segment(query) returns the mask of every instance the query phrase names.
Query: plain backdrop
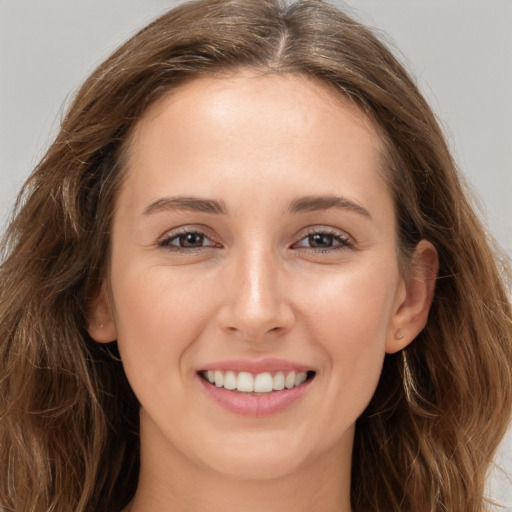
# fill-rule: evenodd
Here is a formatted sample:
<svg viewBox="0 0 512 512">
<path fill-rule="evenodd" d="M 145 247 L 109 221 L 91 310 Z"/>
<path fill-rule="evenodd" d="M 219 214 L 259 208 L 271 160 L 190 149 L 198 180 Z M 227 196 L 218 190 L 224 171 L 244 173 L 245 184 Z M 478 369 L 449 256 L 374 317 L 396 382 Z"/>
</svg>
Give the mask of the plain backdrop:
<svg viewBox="0 0 512 512">
<path fill-rule="evenodd" d="M 508 0 L 350 0 L 345 3 L 334 1 L 360 20 L 372 26 L 391 47 L 416 78 L 442 124 L 462 173 L 473 187 L 487 225 L 502 247 L 512 256 L 512 2 Z M 178 2 L 167 0 L 0 0 L 0 232 L 6 224 L 17 192 L 31 170 L 43 155 L 58 127 L 60 116 L 74 91 L 91 71 L 119 44 L 139 28 Z M 489 484 L 490 494 L 512 511 L 512 482 L 505 472 L 512 473 L 512 440 L 509 435 L 496 460 L 503 470 L 495 470 Z"/>
</svg>

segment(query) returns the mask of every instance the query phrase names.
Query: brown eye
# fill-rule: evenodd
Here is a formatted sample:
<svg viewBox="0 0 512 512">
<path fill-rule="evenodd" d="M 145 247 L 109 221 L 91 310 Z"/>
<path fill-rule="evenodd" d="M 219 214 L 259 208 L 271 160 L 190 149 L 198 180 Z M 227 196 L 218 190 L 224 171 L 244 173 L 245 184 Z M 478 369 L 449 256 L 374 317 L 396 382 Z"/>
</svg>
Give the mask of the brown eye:
<svg viewBox="0 0 512 512">
<path fill-rule="evenodd" d="M 193 249 L 199 249 L 201 248 L 215 245 L 205 234 L 195 231 L 187 231 L 175 234 L 168 237 L 159 242 L 159 246 L 178 250 Z"/>
<path fill-rule="evenodd" d="M 341 249 L 352 246 L 350 239 L 341 233 L 333 233 L 321 231 L 310 233 L 310 234 L 304 237 L 293 246 L 293 248 L 320 250 L 324 250 L 324 251 Z"/>
<path fill-rule="evenodd" d="M 334 236 L 329 234 L 323 233 L 316 233 L 306 237 L 308 238 L 309 246 L 315 248 L 328 248 L 333 246 Z"/>
<path fill-rule="evenodd" d="M 203 246 L 204 240 L 204 235 L 197 233 L 186 233 L 178 236 L 175 240 L 177 243 L 173 245 L 178 245 L 181 247 L 199 247 Z"/>
</svg>

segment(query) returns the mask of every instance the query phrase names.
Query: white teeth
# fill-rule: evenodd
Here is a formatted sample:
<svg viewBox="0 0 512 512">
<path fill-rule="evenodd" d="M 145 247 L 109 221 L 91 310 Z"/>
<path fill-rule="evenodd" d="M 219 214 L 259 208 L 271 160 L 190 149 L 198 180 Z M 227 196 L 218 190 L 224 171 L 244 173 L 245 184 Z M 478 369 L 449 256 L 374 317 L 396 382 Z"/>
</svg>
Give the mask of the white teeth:
<svg viewBox="0 0 512 512">
<path fill-rule="evenodd" d="M 286 376 L 285 383 L 285 387 L 288 389 L 290 389 L 294 387 L 295 386 L 295 382 L 296 374 L 293 370 L 291 373 Z"/>
<path fill-rule="evenodd" d="M 248 372 L 240 372 L 237 374 L 233 371 L 208 370 L 204 372 L 204 376 L 209 382 L 217 387 L 223 387 L 228 390 L 234 390 L 246 393 L 269 393 L 273 391 L 279 391 L 299 386 L 307 380 L 307 372 L 298 372 L 294 371 L 288 372 L 278 371 L 273 375 L 269 372 L 265 372 L 254 375 Z"/>
<path fill-rule="evenodd" d="M 285 378 L 283 372 L 279 372 L 274 375 L 273 382 L 273 390 L 283 390 L 285 386 Z"/>
<path fill-rule="evenodd" d="M 238 391 L 247 392 L 254 392 L 254 378 L 252 374 L 247 372 L 239 372 L 237 379 L 237 387 Z"/>
<path fill-rule="evenodd" d="M 307 373 L 305 372 L 301 372 L 297 374 L 295 380 L 295 386 L 298 386 L 305 382 L 307 378 Z"/>
<path fill-rule="evenodd" d="M 214 375 L 215 386 L 219 387 L 223 387 L 224 381 L 224 377 L 222 372 L 220 371 L 216 371 L 215 370 Z"/>
<path fill-rule="evenodd" d="M 254 380 L 254 391 L 258 393 L 262 393 L 271 392 L 273 389 L 273 379 L 270 373 L 260 373 L 262 374 L 257 374 Z"/>
<path fill-rule="evenodd" d="M 233 390 L 237 388 L 237 378 L 234 372 L 232 371 L 227 371 L 224 377 L 224 388 L 229 390 Z"/>
</svg>

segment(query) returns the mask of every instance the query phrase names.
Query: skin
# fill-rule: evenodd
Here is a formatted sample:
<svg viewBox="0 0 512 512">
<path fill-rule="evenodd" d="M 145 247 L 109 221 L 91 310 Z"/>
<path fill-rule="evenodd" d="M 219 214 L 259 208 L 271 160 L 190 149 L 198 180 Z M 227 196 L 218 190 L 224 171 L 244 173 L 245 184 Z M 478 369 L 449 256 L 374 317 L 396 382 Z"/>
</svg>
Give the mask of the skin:
<svg viewBox="0 0 512 512">
<path fill-rule="evenodd" d="M 92 310 L 89 332 L 100 343 L 117 339 L 126 374 L 141 404 L 141 476 L 130 511 L 252 512 L 265 511 L 350 512 L 350 466 L 355 423 L 375 391 L 386 352 L 396 352 L 411 342 L 426 323 L 437 265 L 435 249 L 423 240 L 416 250 L 417 266 L 406 279 L 398 267 L 393 202 L 383 179 L 381 140 L 371 122 L 348 100 L 306 77 L 240 71 L 232 75 L 193 80 L 151 107 L 139 121 L 131 141 L 127 175 L 119 193 L 113 225 L 111 273 Z M 196 371 L 206 364 L 232 358 L 258 359 L 265 356 L 278 357 L 316 370 L 315 378 L 302 398 L 281 412 L 263 417 L 243 417 L 218 406 L 204 391 Z M 226 213 L 205 212 L 171 205 L 168 198 L 192 197 L 218 201 Z M 293 211 L 299 199 L 312 196 L 345 198 L 342 205 Z M 180 248 L 182 230 L 205 234 L 195 248 Z M 312 233 L 320 234 L 321 247 L 313 247 Z"/>
</svg>

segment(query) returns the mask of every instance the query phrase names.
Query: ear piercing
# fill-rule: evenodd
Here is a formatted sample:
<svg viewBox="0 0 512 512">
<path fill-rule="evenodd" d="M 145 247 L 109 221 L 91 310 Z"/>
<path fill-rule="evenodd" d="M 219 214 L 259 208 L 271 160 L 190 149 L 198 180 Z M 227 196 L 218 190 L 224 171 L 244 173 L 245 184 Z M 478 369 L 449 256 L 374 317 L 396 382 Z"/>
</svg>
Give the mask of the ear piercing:
<svg viewBox="0 0 512 512">
<path fill-rule="evenodd" d="M 399 339 L 403 339 L 404 337 L 403 333 L 402 333 L 401 329 L 398 329 L 397 333 L 396 334 L 396 338 Z"/>
</svg>

